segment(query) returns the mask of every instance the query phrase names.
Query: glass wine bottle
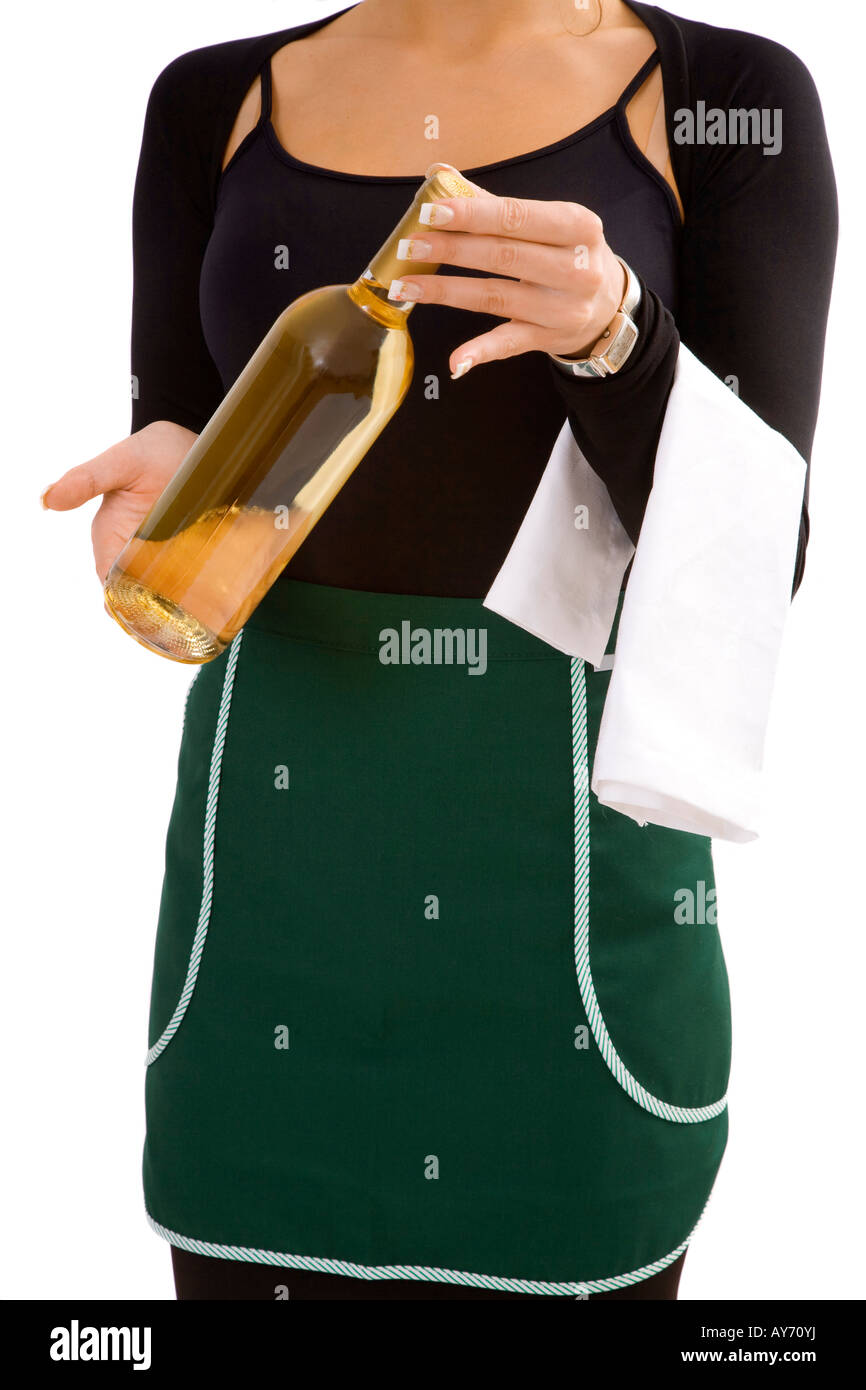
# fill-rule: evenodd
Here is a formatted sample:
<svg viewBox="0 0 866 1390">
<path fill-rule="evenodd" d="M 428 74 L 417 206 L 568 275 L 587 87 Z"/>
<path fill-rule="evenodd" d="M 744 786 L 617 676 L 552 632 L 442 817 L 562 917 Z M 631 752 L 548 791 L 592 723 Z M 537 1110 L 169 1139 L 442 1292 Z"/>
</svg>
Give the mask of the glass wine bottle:
<svg viewBox="0 0 866 1390">
<path fill-rule="evenodd" d="M 404 399 L 413 373 L 413 350 L 406 324 L 412 301 L 389 301 L 387 287 L 407 269 L 396 253 L 399 240 L 424 233 L 418 221 L 422 202 L 477 192 L 452 165 L 432 164 L 403 218 L 355 284 L 325 286 L 300 296 L 281 313 L 110 570 L 104 584 L 105 607 L 124 629 L 146 647 L 176 661 L 200 665 L 219 655 L 242 627 Z M 439 263 L 412 262 L 412 270 L 434 272 Z"/>
</svg>

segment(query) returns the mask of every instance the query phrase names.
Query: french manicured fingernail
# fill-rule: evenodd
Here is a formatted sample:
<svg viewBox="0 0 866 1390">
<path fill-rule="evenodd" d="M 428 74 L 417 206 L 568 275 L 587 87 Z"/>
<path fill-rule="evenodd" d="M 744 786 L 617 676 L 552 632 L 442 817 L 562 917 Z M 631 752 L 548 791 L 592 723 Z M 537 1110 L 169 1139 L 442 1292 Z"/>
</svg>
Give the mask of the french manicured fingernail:
<svg viewBox="0 0 866 1390">
<path fill-rule="evenodd" d="M 451 373 L 451 379 L 455 380 L 464 375 L 470 370 L 473 365 L 473 359 L 470 357 L 466 357 L 459 362 L 454 372 Z"/>
<path fill-rule="evenodd" d="M 432 252 L 432 244 L 425 240 L 409 238 L 399 240 L 397 248 L 397 258 L 409 260 L 414 259 L 424 260 L 429 258 Z"/>
<path fill-rule="evenodd" d="M 40 495 L 40 503 L 43 509 L 49 509 L 45 501 L 46 494 L 50 491 L 54 484 L 51 484 L 44 488 Z"/>
<path fill-rule="evenodd" d="M 439 226 L 451 221 L 454 216 L 454 210 L 443 204 L 426 202 L 421 205 L 418 221 L 424 225 Z"/>
<path fill-rule="evenodd" d="M 390 284 L 388 294 L 388 299 L 399 300 L 414 300 L 421 297 L 421 287 L 414 282 L 397 279 L 393 279 Z"/>
</svg>

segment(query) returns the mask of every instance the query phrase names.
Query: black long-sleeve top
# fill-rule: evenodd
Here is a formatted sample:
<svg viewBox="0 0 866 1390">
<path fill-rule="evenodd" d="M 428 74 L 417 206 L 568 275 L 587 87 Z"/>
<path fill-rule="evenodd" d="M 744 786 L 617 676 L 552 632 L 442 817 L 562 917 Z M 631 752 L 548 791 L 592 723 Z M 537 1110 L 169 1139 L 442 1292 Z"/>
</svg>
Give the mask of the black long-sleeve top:
<svg viewBox="0 0 866 1390">
<path fill-rule="evenodd" d="M 580 200 L 602 216 L 607 241 L 632 264 L 642 283 L 638 345 L 619 375 L 594 382 L 566 376 L 543 352 L 483 365 L 455 383 L 448 378 L 448 352 L 483 329 L 486 318 L 443 306 L 417 306 L 409 323 L 416 349 L 416 373 L 407 399 L 284 572 L 294 578 L 379 590 L 483 596 L 506 556 L 565 418 L 594 470 L 603 478 L 625 530 L 636 545 L 652 481 L 657 446 L 681 341 L 809 462 L 818 409 L 825 332 L 836 249 L 838 214 L 835 180 L 816 86 L 799 57 L 770 39 L 670 15 L 653 5 L 629 4 L 654 34 L 662 70 L 668 143 L 685 214 L 682 225 L 671 190 L 633 144 L 623 108 L 637 81 L 612 109 L 574 135 L 528 154 L 464 172 L 492 193 Z M 175 59 L 158 76 L 148 102 L 133 204 L 134 289 L 132 326 L 133 430 L 163 418 L 200 431 L 284 305 L 318 284 L 352 282 L 404 212 L 421 178 L 368 178 L 306 164 L 281 147 L 266 110 L 222 173 L 222 157 L 241 101 L 274 52 L 337 17 L 198 50 Z M 781 144 L 775 154 L 754 142 L 683 142 L 686 117 L 752 109 L 769 112 Z M 793 590 L 801 583 L 809 531 L 808 470 Z M 288 247 L 288 273 L 276 268 L 278 244 Z"/>
</svg>

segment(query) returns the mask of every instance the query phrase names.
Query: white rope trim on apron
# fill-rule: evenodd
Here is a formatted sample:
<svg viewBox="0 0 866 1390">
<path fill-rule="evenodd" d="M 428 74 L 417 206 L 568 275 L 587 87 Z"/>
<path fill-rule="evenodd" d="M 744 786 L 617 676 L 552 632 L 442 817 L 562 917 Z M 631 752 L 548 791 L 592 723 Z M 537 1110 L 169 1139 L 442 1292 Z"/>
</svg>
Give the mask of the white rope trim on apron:
<svg viewBox="0 0 866 1390">
<path fill-rule="evenodd" d="M 714 1118 L 723 1111 L 727 1103 L 727 1095 L 704 1107 L 686 1107 L 673 1105 L 648 1092 L 629 1071 L 619 1056 L 606 1027 L 594 988 L 591 969 L 589 939 L 590 819 L 590 787 L 587 748 L 587 727 L 585 666 L 583 658 L 571 658 L 572 728 L 572 748 L 574 779 L 575 910 L 575 961 L 580 994 L 593 1036 L 605 1062 L 619 1084 L 636 1103 L 658 1117 L 677 1123 L 697 1123 Z"/>
<path fill-rule="evenodd" d="M 146 1057 L 146 1066 L 151 1065 L 168 1045 L 181 1023 L 194 991 L 208 930 L 212 906 L 214 874 L 214 841 L 222 759 L 230 710 L 234 680 L 243 632 L 243 628 L 232 641 L 227 658 L 211 757 L 204 826 L 202 895 L 198 920 L 190 955 L 186 978 L 172 1017 L 159 1039 L 149 1050 Z"/>
<path fill-rule="evenodd" d="M 415 1279 L 510 1291 L 544 1294 L 567 1294 L 583 1296 L 629 1286 L 658 1273 L 676 1260 L 687 1248 L 707 1209 L 709 1198 L 688 1237 L 675 1249 L 657 1260 L 627 1273 L 588 1281 L 543 1281 L 478 1274 L 465 1271 L 413 1265 L 392 1265 L 368 1266 L 340 1259 L 299 1256 L 266 1250 L 209 1242 L 183 1236 L 162 1226 L 146 1211 L 148 1223 L 157 1235 L 182 1250 L 207 1256 L 329 1273 L 367 1279 Z"/>
</svg>

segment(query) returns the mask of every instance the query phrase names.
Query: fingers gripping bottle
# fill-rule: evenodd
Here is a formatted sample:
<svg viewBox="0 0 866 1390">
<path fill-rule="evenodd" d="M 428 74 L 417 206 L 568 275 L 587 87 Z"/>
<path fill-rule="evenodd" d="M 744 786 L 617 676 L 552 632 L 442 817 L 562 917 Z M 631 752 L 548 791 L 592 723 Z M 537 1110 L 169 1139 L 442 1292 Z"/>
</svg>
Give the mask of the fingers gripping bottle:
<svg viewBox="0 0 866 1390">
<path fill-rule="evenodd" d="M 406 322 L 413 303 L 388 301 L 388 287 L 406 268 L 396 255 L 399 239 L 418 235 L 421 203 L 432 199 L 477 193 L 451 165 L 436 163 L 430 169 L 403 218 L 355 284 L 324 286 L 299 297 L 281 313 L 188 453 L 181 466 L 114 563 L 105 580 L 105 607 L 124 629 L 146 647 L 176 661 L 198 665 L 217 657 L 242 627 L 400 405 L 412 379 L 413 353 Z M 426 274 L 438 270 L 438 264 L 413 262 L 412 268 Z"/>
</svg>

